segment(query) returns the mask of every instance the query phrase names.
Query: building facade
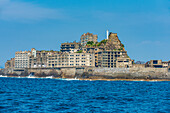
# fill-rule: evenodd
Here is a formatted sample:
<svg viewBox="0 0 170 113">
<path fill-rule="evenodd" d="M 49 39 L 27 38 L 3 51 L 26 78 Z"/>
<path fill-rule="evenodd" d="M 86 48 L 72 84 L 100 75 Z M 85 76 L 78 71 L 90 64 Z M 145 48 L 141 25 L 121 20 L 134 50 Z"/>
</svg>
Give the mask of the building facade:
<svg viewBox="0 0 170 113">
<path fill-rule="evenodd" d="M 99 51 L 95 53 L 95 66 L 97 67 L 101 67 L 116 68 L 124 68 L 122 67 L 127 68 L 132 67 L 132 63 L 133 63 L 131 59 L 127 56 L 127 52 L 125 51 L 112 51 L 107 50 L 105 51 Z"/>
<path fill-rule="evenodd" d="M 149 63 L 149 67 L 162 68 L 163 67 L 162 62 L 162 60 L 150 60 Z"/>
<path fill-rule="evenodd" d="M 15 66 L 15 58 L 11 58 L 11 60 L 7 60 L 7 62 L 5 64 L 5 69 L 12 68 L 16 67 Z"/>
<path fill-rule="evenodd" d="M 120 50 L 125 51 L 124 46 L 119 39 L 117 35 L 117 33 L 114 33 L 110 32 L 109 37 L 107 40 L 106 45 L 105 46 L 106 50 L 117 50 L 122 51 Z"/>
<path fill-rule="evenodd" d="M 45 51 L 38 51 L 33 48 L 31 51 L 31 55 L 29 57 L 29 68 L 42 68 L 47 67 L 47 53 L 49 52 Z"/>
<path fill-rule="evenodd" d="M 80 48 L 81 50 L 81 44 L 77 42 L 71 42 L 69 43 L 63 43 L 62 42 L 60 51 L 63 52 L 70 52 L 75 49 L 79 50 Z"/>
<path fill-rule="evenodd" d="M 15 66 L 15 58 L 11 58 L 11 60 L 7 60 L 7 62 L 5 64 L 5 69 L 7 73 L 13 73 Z"/>
<path fill-rule="evenodd" d="M 131 60 L 127 54 L 127 50 L 126 52 L 123 44 L 122 44 L 117 35 L 117 33 L 114 33 L 110 32 L 107 39 L 102 40 L 101 42 L 97 42 L 97 35 L 93 35 L 92 33 L 87 33 L 82 35 L 81 38 L 81 43 L 76 42 L 64 43 L 61 44 L 61 50 L 59 51 L 44 51 L 46 50 L 39 51 L 34 48 L 31 49 L 31 51 L 24 51 L 16 52 L 15 55 L 14 64 L 15 69 L 19 69 L 17 70 L 28 68 L 47 68 L 68 67 L 82 67 L 87 66 L 94 67 L 98 67 L 119 68 L 128 68 L 132 67 L 133 61 L 134 60 Z M 10 67 L 9 64 L 13 62 L 7 61 L 5 68 L 6 67 Z M 90 44 L 86 45 L 88 41 L 92 41 L 96 44 Z M 167 66 L 168 63 L 164 63 L 164 67 L 168 67 Z"/>
<path fill-rule="evenodd" d="M 95 65 L 96 67 L 100 67 L 117 68 L 127 68 L 132 67 L 133 61 L 134 60 L 131 60 L 127 54 L 127 51 L 125 51 L 124 46 L 119 39 L 117 35 L 117 33 L 111 33 L 110 32 L 109 37 L 106 41 L 102 46 L 99 46 L 98 51 L 95 51 Z"/>
<path fill-rule="evenodd" d="M 29 51 L 19 51 L 21 52 L 16 52 L 15 55 L 15 69 L 22 69 L 30 67 L 29 66 L 29 57 L 31 54 L 31 52 Z"/>
<path fill-rule="evenodd" d="M 160 68 L 168 68 L 170 65 L 169 66 L 169 61 L 164 61 L 164 62 L 161 60 L 150 60 L 150 61 L 146 63 L 147 67 Z"/>
<path fill-rule="evenodd" d="M 80 67 L 89 66 L 93 67 L 95 66 L 94 55 L 95 54 L 85 53 L 61 53 L 56 52 L 52 53 L 48 53 L 47 62 L 47 66 L 48 68 L 63 67 Z"/>
<path fill-rule="evenodd" d="M 88 33 L 85 34 L 85 32 L 81 37 L 81 44 L 82 46 L 86 46 L 87 42 L 89 41 L 93 41 L 95 44 L 97 42 L 98 36 L 97 35 L 93 35 L 93 34 L 88 32 Z"/>
</svg>

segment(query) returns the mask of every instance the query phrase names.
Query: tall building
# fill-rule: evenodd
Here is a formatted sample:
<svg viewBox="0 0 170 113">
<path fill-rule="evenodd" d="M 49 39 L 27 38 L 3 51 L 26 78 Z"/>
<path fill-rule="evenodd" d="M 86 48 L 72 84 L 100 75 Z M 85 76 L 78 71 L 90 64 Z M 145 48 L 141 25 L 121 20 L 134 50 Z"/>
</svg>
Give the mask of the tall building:
<svg viewBox="0 0 170 113">
<path fill-rule="evenodd" d="M 30 51 L 19 51 L 21 52 L 16 52 L 15 55 L 15 69 L 22 69 L 30 67 L 29 66 L 29 57 L 31 53 Z"/>
<path fill-rule="evenodd" d="M 117 35 L 117 33 L 112 33 L 112 31 L 109 35 L 109 38 L 107 39 L 106 46 L 106 50 L 123 50 L 124 52 L 124 49 L 125 51 L 124 46 L 119 39 Z"/>
<path fill-rule="evenodd" d="M 117 51 L 107 50 L 105 51 L 99 51 L 95 53 L 95 63 L 96 67 L 107 67 L 109 68 L 118 67 L 116 68 L 121 67 L 131 67 L 132 65 L 132 60 L 127 56 L 127 52 L 125 51 Z"/>
<path fill-rule="evenodd" d="M 48 68 L 63 67 L 77 67 L 92 66 L 94 67 L 95 65 L 94 54 L 88 53 L 62 53 L 54 52 L 52 53 L 48 53 L 47 62 L 47 66 Z"/>
<path fill-rule="evenodd" d="M 127 54 L 127 51 L 125 51 L 124 46 L 119 39 L 117 35 L 117 33 L 111 33 L 110 32 L 109 37 L 106 41 L 107 41 L 105 45 L 102 45 L 103 49 L 104 50 L 100 49 L 99 50 L 95 52 L 95 66 L 98 67 L 105 67 L 112 68 L 114 67 L 119 68 L 123 67 L 127 68 L 132 67 L 133 61 L 134 60 L 131 60 Z"/>
<path fill-rule="evenodd" d="M 47 67 L 47 55 L 48 51 L 38 51 L 34 48 L 32 48 L 31 51 L 31 55 L 29 57 L 29 68 L 38 68 Z"/>
<path fill-rule="evenodd" d="M 77 49 L 77 50 L 81 49 L 81 44 L 77 42 L 73 41 L 75 42 L 62 43 L 61 46 L 61 47 L 60 51 L 63 52 L 71 52 L 73 50 Z"/>
<path fill-rule="evenodd" d="M 85 34 L 85 32 L 81 37 L 81 44 L 82 46 L 86 46 L 87 42 L 90 41 L 94 41 L 92 42 L 96 43 L 98 38 L 97 35 L 93 35 L 93 34 L 88 32 L 88 33 Z"/>
</svg>

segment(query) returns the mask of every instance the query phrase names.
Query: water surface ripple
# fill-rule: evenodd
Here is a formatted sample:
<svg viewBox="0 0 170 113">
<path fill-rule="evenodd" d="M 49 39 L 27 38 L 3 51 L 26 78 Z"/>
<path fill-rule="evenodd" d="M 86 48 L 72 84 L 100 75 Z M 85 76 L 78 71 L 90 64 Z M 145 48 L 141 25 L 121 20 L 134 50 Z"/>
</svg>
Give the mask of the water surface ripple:
<svg viewBox="0 0 170 113">
<path fill-rule="evenodd" d="M 75 113 L 80 112 L 84 113 L 89 112 L 100 112 L 104 113 L 117 112 L 131 112 L 146 113 L 150 112 L 159 113 L 166 113 L 170 112 L 170 82 L 143 82 L 121 81 L 73 81 L 50 79 L 39 79 L 17 78 L 0 78 L 0 112 L 4 113 L 33 112 L 51 113 L 54 112 L 71 112 Z"/>
</svg>

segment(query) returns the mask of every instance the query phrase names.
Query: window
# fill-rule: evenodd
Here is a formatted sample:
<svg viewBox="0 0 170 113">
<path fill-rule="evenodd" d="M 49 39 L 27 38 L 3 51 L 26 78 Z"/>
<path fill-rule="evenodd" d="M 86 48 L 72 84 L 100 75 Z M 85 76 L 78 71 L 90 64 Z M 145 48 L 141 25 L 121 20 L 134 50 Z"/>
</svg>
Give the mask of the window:
<svg viewBox="0 0 170 113">
<path fill-rule="evenodd" d="M 155 60 L 154 59 L 153 64 L 158 64 L 158 62 L 159 61 Z"/>
</svg>

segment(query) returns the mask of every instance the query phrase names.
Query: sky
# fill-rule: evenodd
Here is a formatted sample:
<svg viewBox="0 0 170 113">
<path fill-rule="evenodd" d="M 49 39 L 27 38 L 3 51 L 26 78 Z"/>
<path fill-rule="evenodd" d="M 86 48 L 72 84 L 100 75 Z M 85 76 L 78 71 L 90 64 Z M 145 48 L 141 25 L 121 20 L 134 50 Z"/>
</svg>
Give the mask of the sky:
<svg viewBox="0 0 170 113">
<path fill-rule="evenodd" d="M 155 59 L 161 59 L 164 61 L 170 60 L 170 0 L 0 0 L 0 63 L 0 67 L 4 67 L 6 61 L 11 58 L 15 57 L 15 52 L 18 51 L 31 50 L 31 48 L 35 48 L 38 50 L 60 50 L 60 44 L 66 42 L 76 41 L 80 41 L 81 34 L 89 32 L 98 35 L 98 42 L 106 38 L 106 32 L 107 28 L 110 32 L 118 33 L 118 37 L 124 45 L 130 58 L 136 61 L 147 61 Z"/>
</svg>

